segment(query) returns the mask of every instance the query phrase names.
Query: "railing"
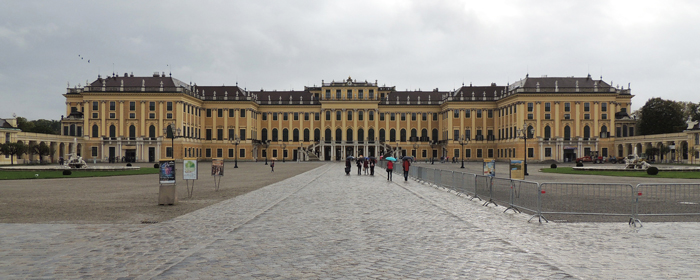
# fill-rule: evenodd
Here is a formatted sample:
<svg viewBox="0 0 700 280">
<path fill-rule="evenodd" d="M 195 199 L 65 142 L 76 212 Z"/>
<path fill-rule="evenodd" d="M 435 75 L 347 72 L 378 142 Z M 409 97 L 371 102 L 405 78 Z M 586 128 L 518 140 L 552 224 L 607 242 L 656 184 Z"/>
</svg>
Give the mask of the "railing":
<svg viewBox="0 0 700 280">
<path fill-rule="evenodd" d="M 426 183 L 476 199 L 484 201 L 483 205 L 502 205 L 507 208 L 503 211 L 525 212 L 532 215 L 528 222 L 537 217 L 540 223 L 549 220 L 544 216 L 557 217 L 581 216 L 584 221 L 627 221 L 633 227 L 642 226 L 640 218 L 644 218 L 650 221 L 659 221 L 661 217 L 674 216 L 684 218 L 689 221 L 697 221 L 700 216 L 700 183 L 666 184 L 639 184 L 635 186 L 626 184 L 547 182 L 543 183 L 505 178 L 499 178 L 454 171 L 431 168 L 413 165 L 409 169 L 409 176 L 422 183 Z M 402 175 L 403 171 L 400 163 L 395 163 L 393 173 Z M 386 161 L 380 161 L 377 166 L 386 168 Z"/>
</svg>

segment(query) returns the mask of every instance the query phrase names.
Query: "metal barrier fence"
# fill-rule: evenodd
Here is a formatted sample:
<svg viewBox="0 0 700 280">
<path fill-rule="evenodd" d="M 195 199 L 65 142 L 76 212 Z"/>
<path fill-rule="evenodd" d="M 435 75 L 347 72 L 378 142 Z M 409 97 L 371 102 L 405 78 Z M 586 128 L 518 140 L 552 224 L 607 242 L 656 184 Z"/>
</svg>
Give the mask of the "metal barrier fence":
<svg viewBox="0 0 700 280">
<path fill-rule="evenodd" d="M 672 216 L 700 217 L 700 183 L 678 184 L 639 184 L 635 186 L 628 184 L 568 183 L 554 182 L 542 183 L 504 178 L 498 178 L 461 172 L 417 166 L 410 166 L 409 176 L 421 182 L 444 188 L 469 196 L 474 199 L 484 200 L 483 206 L 500 204 L 507 207 L 505 211 L 524 212 L 532 214 L 530 221 L 534 218 L 548 222 L 544 215 L 550 215 L 555 217 L 568 216 L 622 217 L 628 220 L 631 226 L 642 226 L 640 218 L 654 220 L 659 217 Z M 400 164 L 395 163 L 393 172 L 402 176 L 404 171 Z M 377 166 L 386 168 L 386 161 L 380 161 Z"/>
</svg>

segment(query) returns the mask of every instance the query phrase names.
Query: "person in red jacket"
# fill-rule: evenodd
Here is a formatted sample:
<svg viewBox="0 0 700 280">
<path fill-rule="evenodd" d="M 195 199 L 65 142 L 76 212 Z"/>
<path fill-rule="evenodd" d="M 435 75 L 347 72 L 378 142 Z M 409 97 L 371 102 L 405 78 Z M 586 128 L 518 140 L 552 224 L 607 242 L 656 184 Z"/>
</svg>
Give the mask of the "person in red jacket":
<svg viewBox="0 0 700 280">
<path fill-rule="evenodd" d="M 410 165 L 410 160 L 406 159 L 404 159 L 402 164 L 403 168 L 405 181 L 407 181 L 409 170 Z"/>
<path fill-rule="evenodd" d="M 393 163 L 392 161 L 388 161 L 387 166 L 387 171 L 388 175 L 387 180 L 392 181 Z"/>
</svg>

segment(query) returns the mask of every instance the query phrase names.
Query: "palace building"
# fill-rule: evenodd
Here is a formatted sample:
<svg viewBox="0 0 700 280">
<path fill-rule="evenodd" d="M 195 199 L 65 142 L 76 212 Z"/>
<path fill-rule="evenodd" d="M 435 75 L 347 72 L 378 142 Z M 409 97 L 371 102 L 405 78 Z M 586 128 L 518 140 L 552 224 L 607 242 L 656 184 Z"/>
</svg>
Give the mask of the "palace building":
<svg viewBox="0 0 700 280">
<path fill-rule="evenodd" d="M 132 75 L 101 77 L 83 87 L 68 88 L 66 96 L 66 117 L 62 118 L 63 135 L 79 138 L 79 154 L 89 162 L 114 159 L 144 162 L 150 162 L 165 158 L 196 157 L 202 159 L 220 158 L 253 161 L 267 158 L 332 161 L 344 159 L 348 156 L 380 156 L 390 151 L 399 156 L 413 156 L 418 160 L 444 157 L 468 160 L 526 158 L 534 162 L 547 160 L 566 161 L 590 154 L 623 156 L 630 152 L 615 145 L 615 138 L 634 136 L 635 120 L 628 115 L 632 98 L 631 91 L 590 77 L 526 77 L 512 84 L 479 86 L 465 85 L 455 90 L 399 91 L 393 86 L 348 78 L 340 81 L 322 82 L 320 86 L 309 86 L 297 91 L 249 90 L 237 86 L 200 86 L 187 84 L 162 72 L 150 76 L 136 77 Z M 168 127 L 174 132 L 169 138 Z"/>
</svg>

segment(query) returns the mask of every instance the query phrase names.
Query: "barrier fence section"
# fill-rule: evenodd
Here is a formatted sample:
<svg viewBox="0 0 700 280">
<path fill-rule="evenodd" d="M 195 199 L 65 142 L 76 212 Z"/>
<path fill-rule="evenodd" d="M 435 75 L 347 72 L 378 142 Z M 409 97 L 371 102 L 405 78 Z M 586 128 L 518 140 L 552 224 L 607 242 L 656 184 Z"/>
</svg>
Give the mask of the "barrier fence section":
<svg viewBox="0 0 700 280">
<path fill-rule="evenodd" d="M 633 215 L 635 206 L 634 195 L 634 187 L 629 184 L 607 184 L 585 183 L 540 183 L 540 189 L 541 201 L 540 210 L 540 214 L 583 215 L 616 216 L 626 216 L 633 220 Z"/>
<path fill-rule="evenodd" d="M 677 183 L 675 184 L 638 184 L 635 189 L 635 203 L 634 220 L 638 222 L 640 216 L 648 217 L 663 216 L 695 216 L 700 215 L 700 184 L 696 183 Z"/>
</svg>

